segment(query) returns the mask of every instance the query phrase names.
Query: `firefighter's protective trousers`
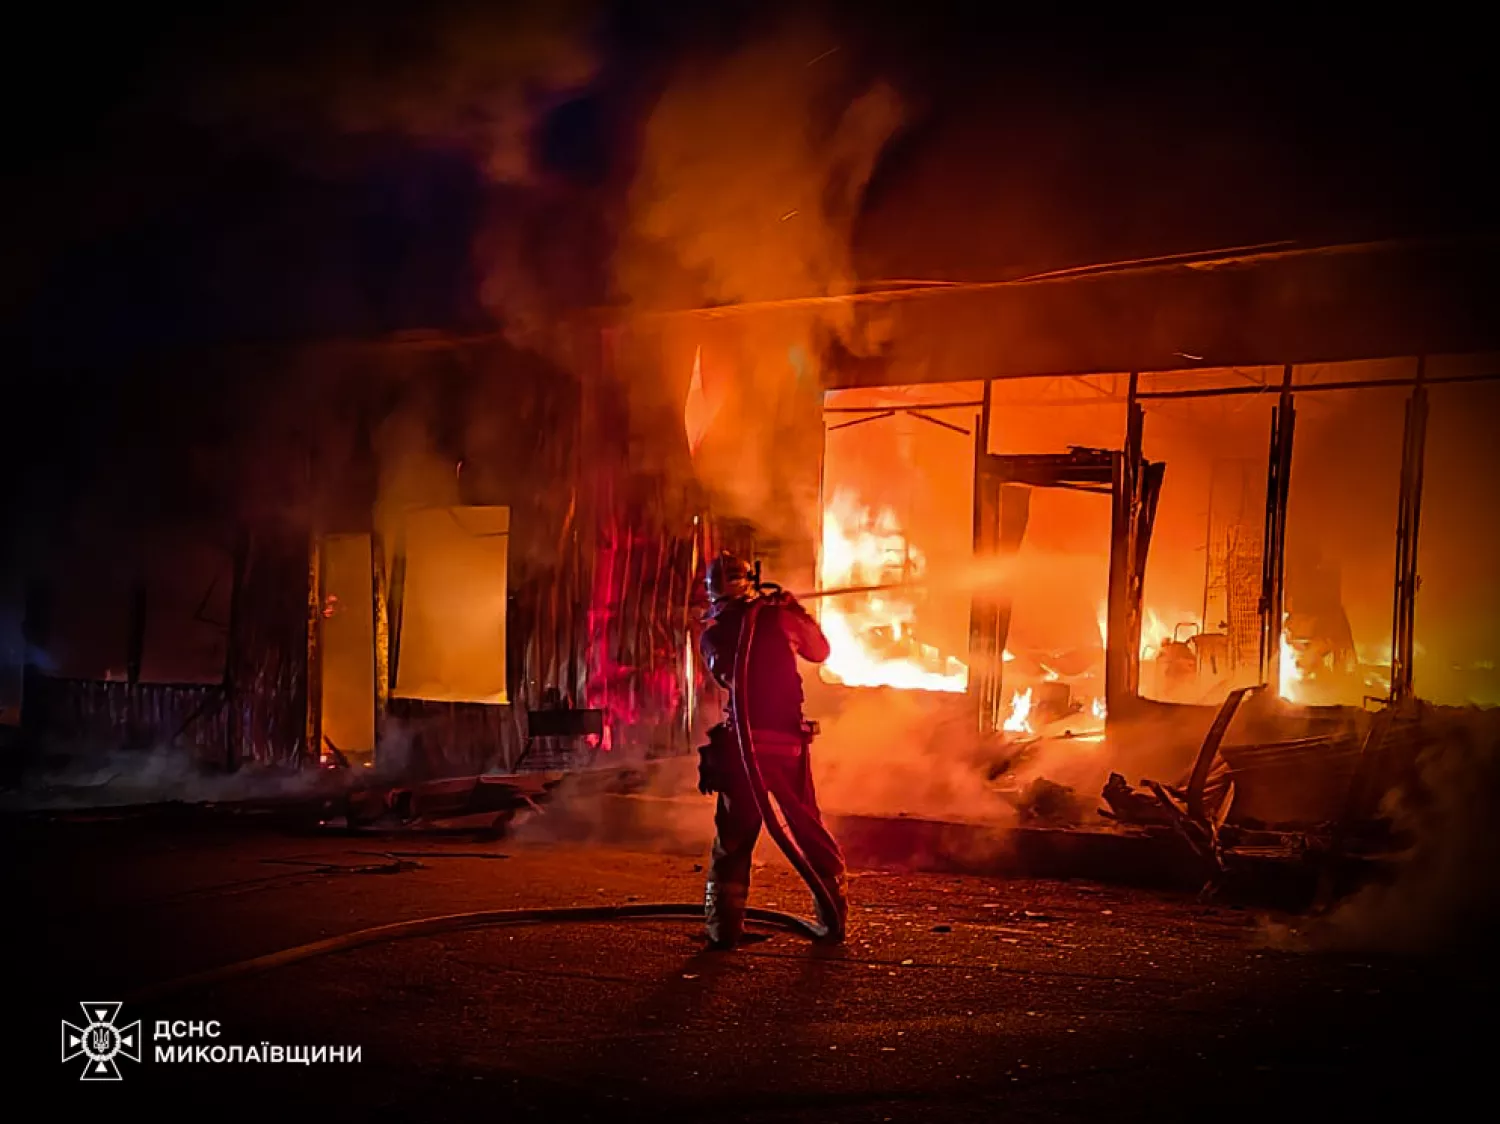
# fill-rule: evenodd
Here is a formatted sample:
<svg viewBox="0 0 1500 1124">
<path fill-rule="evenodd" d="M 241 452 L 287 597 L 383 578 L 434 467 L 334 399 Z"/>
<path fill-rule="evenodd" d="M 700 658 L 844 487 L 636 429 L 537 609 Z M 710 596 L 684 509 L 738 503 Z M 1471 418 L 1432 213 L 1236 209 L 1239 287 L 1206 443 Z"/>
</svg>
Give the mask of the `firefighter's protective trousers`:
<svg viewBox="0 0 1500 1124">
<path fill-rule="evenodd" d="M 728 753 L 721 767 L 715 814 L 716 835 L 712 850 L 705 904 L 709 939 L 719 943 L 731 943 L 741 935 L 749 892 L 753 852 L 762 827 L 762 819 L 751 784 L 737 753 Z M 841 917 L 820 919 L 842 928 L 847 910 L 845 864 L 840 847 L 821 819 L 806 745 L 761 744 L 757 738 L 757 761 L 767 788 L 778 807 L 793 840 L 841 904 Z"/>
</svg>

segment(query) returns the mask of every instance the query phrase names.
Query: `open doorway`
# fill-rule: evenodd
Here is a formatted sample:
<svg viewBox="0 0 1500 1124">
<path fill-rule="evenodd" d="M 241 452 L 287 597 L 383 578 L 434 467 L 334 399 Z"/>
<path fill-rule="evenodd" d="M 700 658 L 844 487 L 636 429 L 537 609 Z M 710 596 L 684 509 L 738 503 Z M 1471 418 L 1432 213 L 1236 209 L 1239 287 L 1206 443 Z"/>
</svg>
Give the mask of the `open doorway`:
<svg viewBox="0 0 1500 1124">
<path fill-rule="evenodd" d="M 976 470 L 975 553 L 992 576 L 975 590 L 973 618 L 976 688 L 981 729 L 1029 735 L 1066 721 L 1069 735 L 1101 736 L 1110 699 L 1136 691 L 1137 661 L 1112 659 L 1108 630 L 1139 609 L 1139 572 L 1147 550 L 1164 466 L 1143 462 L 1128 472 L 1122 452 L 1076 447 L 1062 454 L 981 455 Z"/>
</svg>

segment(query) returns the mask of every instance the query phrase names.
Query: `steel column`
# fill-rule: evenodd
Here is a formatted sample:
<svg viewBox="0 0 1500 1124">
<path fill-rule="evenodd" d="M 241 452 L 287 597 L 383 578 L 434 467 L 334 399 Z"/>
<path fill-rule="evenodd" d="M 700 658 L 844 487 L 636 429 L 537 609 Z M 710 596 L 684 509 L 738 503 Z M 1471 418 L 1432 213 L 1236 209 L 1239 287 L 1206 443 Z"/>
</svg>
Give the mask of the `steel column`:
<svg viewBox="0 0 1500 1124">
<path fill-rule="evenodd" d="M 1427 390 L 1424 382 L 1425 358 L 1419 358 L 1414 390 L 1406 408 L 1397 533 L 1396 574 L 1394 597 L 1390 700 L 1395 705 L 1411 699 L 1414 691 L 1413 671 L 1415 602 L 1420 582 L 1418 574 L 1418 537 L 1425 457 L 1425 439 L 1428 410 Z"/>
</svg>

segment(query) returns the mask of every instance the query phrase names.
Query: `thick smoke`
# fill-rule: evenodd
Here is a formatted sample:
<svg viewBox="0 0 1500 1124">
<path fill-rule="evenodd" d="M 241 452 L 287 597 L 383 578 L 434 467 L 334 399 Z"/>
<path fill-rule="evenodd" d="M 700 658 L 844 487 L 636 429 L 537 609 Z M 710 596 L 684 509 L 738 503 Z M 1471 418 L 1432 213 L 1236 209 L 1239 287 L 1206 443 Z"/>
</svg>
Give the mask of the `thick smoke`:
<svg viewBox="0 0 1500 1124">
<path fill-rule="evenodd" d="M 320 172 L 361 174 L 372 159 L 379 167 L 391 145 L 417 163 L 436 153 L 460 156 L 478 173 L 478 207 L 469 262 L 475 297 L 521 356 L 488 351 L 483 358 L 395 357 L 398 394 L 371 437 L 379 471 L 376 523 L 391 543 L 399 511 L 410 506 L 455 504 L 467 494 L 512 495 L 529 467 L 534 479 L 546 479 L 555 458 L 528 465 L 534 433 L 554 429 L 553 408 L 563 382 L 539 372 L 545 363 L 571 371 L 575 364 L 566 321 L 589 298 L 590 273 L 601 274 L 606 253 L 596 214 L 607 207 L 548 168 L 541 137 L 553 112 L 588 89 L 599 73 L 600 58 L 591 34 L 600 4 L 566 0 L 553 5 L 443 4 L 409 16 L 374 15 L 354 28 L 312 26 L 296 51 L 252 52 L 253 62 L 225 70 L 206 111 L 245 129 L 249 137 Z M 537 519 L 518 526 L 518 544 L 529 546 Z"/>
<path fill-rule="evenodd" d="M 1438 714 L 1439 731 L 1418 754 L 1414 778 L 1390 792 L 1382 810 L 1411 843 L 1390 878 L 1367 885 L 1315 920 L 1301 926 L 1270 925 L 1268 935 L 1273 943 L 1293 949 L 1329 951 L 1434 954 L 1491 946 L 1500 916 L 1500 837 L 1494 826 L 1500 810 L 1500 724 L 1494 712 L 1475 709 Z"/>
<path fill-rule="evenodd" d="M 621 159 L 630 128 L 615 119 L 609 161 L 618 172 L 635 172 L 627 187 L 613 171 L 596 182 L 555 165 L 544 143 L 561 110 L 597 86 L 605 63 L 593 36 L 599 5 L 567 3 L 545 6 L 454 7 L 410 17 L 373 16 L 352 29 L 314 20 L 291 36 L 269 25 L 254 39 L 194 66 L 192 114 L 246 145 L 261 145 L 332 173 L 357 169 L 393 137 L 409 149 L 465 154 L 482 173 L 484 202 L 472 253 L 478 299 L 514 344 L 578 375 L 576 313 L 607 298 L 604 276 L 612 278 L 613 298 L 638 314 L 668 308 L 847 294 L 856 284 L 849 243 L 866 184 L 902 113 L 891 88 L 859 77 L 838 37 L 801 22 L 722 56 L 704 50 L 679 66 L 646 116 L 634 158 Z M 756 357 L 722 376 L 734 388 L 736 433 L 705 448 L 704 475 L 729 494 L 721 512 L 772 526 L 779 536 L 804 534 L 816 524 L 808 488 L 788 480 L 783 462 L 814 463 L 810 457 L 775 455 L 788 421 L 808 420 L 806 397 L 817 385 L 816 361 L 831 334 L 857 350 L 849 307 L 834 302 L 775 329 L 776 340 L 737 350 Z M 655 437 L 681 445 L 681 402 L 688 372 L 662 368 L 626 374 L 635 406 L 675 407 Z M 435 441 L 414 433 L 383 466 L 384 477 L 410 478 L 408 461 L 427 460 Z M 645 72 L 633 83 L 637 94 L 655 79 Z"/>
<path fill-rule="evenodd" d="M 728 58 L 697 58 L 683 65 L 657 102 L 646 124 L 614 270 L 617 297 L 684 347 L 664 349 L 682 369 L 630 372 L 637 410 L 656 408 L 663 420 L 661 440 L 680 442 L 683 397 L 696 346 L 721 340 L 717 371 L 712 349 L 705 351 L 703 374 L 709 394 L 729 399 L 697 458 L 697 475 L 711 489 L 721 513 L 748 519 L 773 538 L 812 538 L 817 524 L 816 497 L 805 478 L 817 459 L 816 364 L 831 337 L 851 346 L 852 309 L 843 301 L 793 308 L 759 320 L 648 319 L 665 310 L 846 295 L 857 285 L 850 251 L 852 231 L 866 184 L 883 148 L 901 122 L 901 104 L 890 86 L 859 80 L 838 40 L 817 27 L 798 24 L 745 46 Z"/>
<path fill-rule="evenodd" d="M 565 777 L 540 814 L 527 817 L 514 824 L 514 837 L 528 843 L 566 842 L 640 845 L 647 842 L 656 851 L 701 856 L 713 835 L 712 799 L 697 792 L 696 757 L 667 758 L 636 771 L 576 772 Z"/>
<path fill-rule="evenodd" d="M 100 751 L 95 747 L 78 747 L 75 753 L 58 755 L 58 764 L 41 763 L 25 774 L 0 800 L 0 810 L 13 811 L 75 810 L 173 802 L 202 803 L 309 798 L 331 789 L 330 774 L 320 770 L 292 769 L 247 769 L 229 775 L 211 770 L 183 748 L 162 746 L 151 750 Z"/>
<path fill-rule="evenodd" d="M 459 465 L 435 443 L 430 416 L 419 399 L 384 420 L 372 437 L 379 468 L 375 525 L 382 533 L 388 554 L 388 568 L 402 514 L 406 509 L 421 506 L 450 506 L 459 503 Z"/>
<path fill-rule="evenodd" d="M 862 90 L 853 85 L 836 40 L 813 28 L 797 28 L 746 47 L 728 59 L 700 59 L 687 64 L 661 97 L 647 123 L 639 167 L 630 195 L 630 226 L 615 276 L 622 295 L 643 309 L 671 307 L 685 303 L 715 305 L 850 293 L 855 282 L 850 251 L 851 232 L 863 192 L 877 158 L 900 121 L 900 103 L 891 89 L 878 83 Z M 823 316 L 849 321 L 847 312 L 836 306 Z"/>
<path fill-rule="evenodd" d="M 604 248 L 595 216 L 603 202 L 549 175 L 539 154 L 539 133 L 550 113 L 587 88 L 598 72 L 599 58 L 587 35 L 597 4 L 568 2 L 544 5 L 504 5 L 436 19 L 418 41 L 426 48 L 392 76 L 377 56 L 354 58 L 331 93 L 330 111 L 339 128 L 358 134 L 398 133 L 429 147 L 467 152 L 482 173 L 487 198 L 472 253 L 480 302 L 499 322 L 511 343 L 568 367 L 571 355 L 559 323 L 590 298 L 592 260 Z"/>
<path fill-rule="evenodd" d="M 815 743 L 813 755 L 815 779 L 822 805 L 832 812 L 861 815 L 906 815 L 947 821 L 1004 824 L 1014 819 L 1014 810 L 989 782 L 988 772 L 972 731 L 973 715 L 962 696 L 953 697 L 951 705 L 943 708 L 944 699 L 914 691 L 860 691 L 844 693 L 818 709 L 822 733 Z"/>
<path fill-rule="evenodd" d="M 601 247 L 581 244 L 580 232 L 601 209 L 597 199 L 580 197 L 548 172 L 539 141 L 550 114 L 588 89 L 600 70 L 600 57 L 592 33 L 602 6 L 593 0 L 562 0 L 544 5 L 441 3 L 401 13 L 369 11 L 350 24 L 333 13 L 299 12 L 294 27 L 269 18 L 219 49 L 198 48 L 182 72 L 163 80 L 161 97 L 181 103 L 157 108 L 185 114 L 221 142 L 281 161 L 299 172 L 341 183 L 368 177 L 372 170 L 398 168 L 451 155 L 475 170 L 481 198 L 472 258 L 478 299 L 497 319 L 514 345 L 558 355 L 557 321 L 580 302 L 580 256 L 599 255 Z M 412 181 L 383 183 L 395 206 L 415 207 Z"/>
<path fill-rule="evenodd" d="M 199 121 L 232 129 L 245 145 L 264 146 L 338 170 L 340 158 L 358 150 L 342 142 L 393 137 L 469 154 L 491 182 L 529 184 L 535 182 L 532 139 L 537 120 L 565 92 L 585 85 L 595 73 L 596 59 L 584 33 L 597 5 L 561 1 L 545 5 L 438 5 L 399 16 L 372 11 L 354 23 L 299 12 L 295 29 L 268 19 L 254 29 L 243 29 L 218 52 L 199 46 L 180 81 L 189 85 L 194 98 L 184 111 Z M 168 82 L 163 97 L 181 92 L 181 86 Z"/>
</svg>

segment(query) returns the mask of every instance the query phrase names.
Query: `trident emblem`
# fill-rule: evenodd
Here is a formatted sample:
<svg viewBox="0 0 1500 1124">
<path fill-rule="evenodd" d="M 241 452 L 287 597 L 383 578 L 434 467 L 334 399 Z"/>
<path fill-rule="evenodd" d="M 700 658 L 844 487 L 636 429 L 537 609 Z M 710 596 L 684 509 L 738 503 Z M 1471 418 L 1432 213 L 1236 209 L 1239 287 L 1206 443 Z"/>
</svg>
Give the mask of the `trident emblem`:
<svg viewBox="0 0 1500 1124">
<path fill-rule="evenodd" d="M 85 1024 L 81 1027 L 62 1020 L 62 1060 L 65 1064 L 81 1056 L 86 1059 L 80 1081 L 120 1081 L 122 1077 L 115 1058 L 122 1056 L 138 1063 L 141 1059 L 141 1024 L 140 1020 L 125 1026 L 118 1026 L 117 1022 L 122 1004 L 118 1002 L 87 1002 L 79 1004 L 85 1015 Z"/>
</svg>

